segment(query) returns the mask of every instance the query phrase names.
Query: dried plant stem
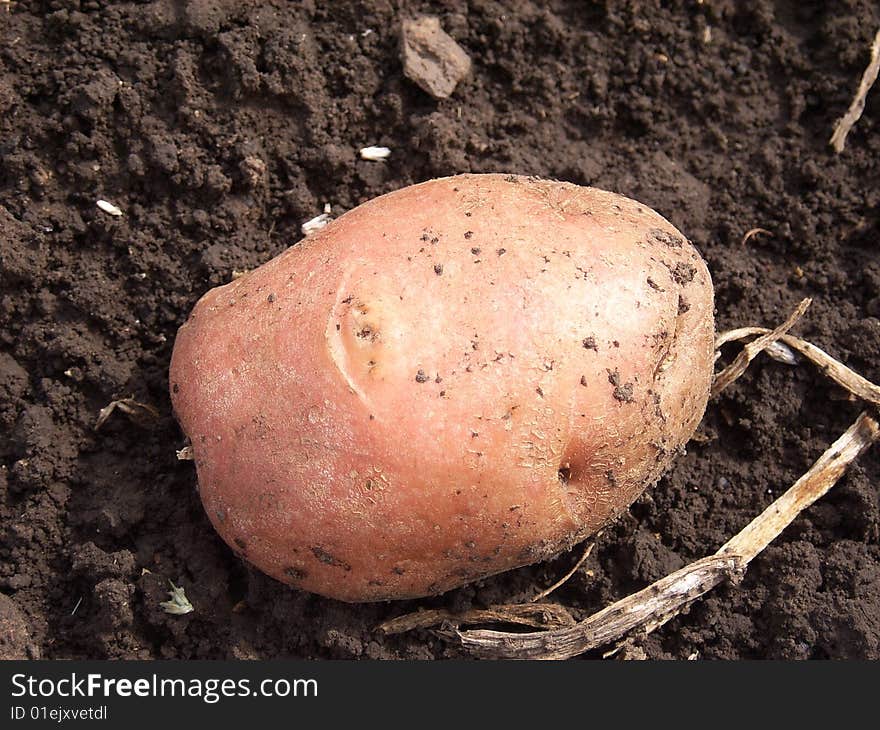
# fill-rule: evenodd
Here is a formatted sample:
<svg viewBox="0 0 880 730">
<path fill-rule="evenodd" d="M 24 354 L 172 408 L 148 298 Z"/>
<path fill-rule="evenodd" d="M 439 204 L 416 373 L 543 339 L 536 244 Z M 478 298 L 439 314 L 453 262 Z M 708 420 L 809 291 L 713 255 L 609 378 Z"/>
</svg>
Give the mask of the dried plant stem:
<svg viewBox="0 0 880 730">
<path fill-rule="evenodd" d="M 590 542 L 580 558 L 572 568 L 565 575 L 552 585 L 539 593 L 530 600 L 533 604 L 543 599 L 568 581 L 583 564 L 592 552 L 595 546 L 595 542 Z"/>
<path fill-rule="evenodd" d="M 529 603 L 496 606 L 488 609 L 476 609 L 461 613 L 455 613 L 441 609 L 423 610 L 403 615 L 380 624 L 378 629 L 387 634 L 396 634 L 420 628 L 428 628 L 447 623 L 455 625 L 466 625 L 496 623 L 503 623 L 541 628 L 550 628 L 574 625 L 575 621 L 566 608 L 557 604 L 544 604 Z"/>
<path fill-rule="evenodd" d="M 857 91 L 845 115 L 838 120 L 836 124 L 829 142 L 838 154 L 843 151 L 847 135 L 863 113 L 867 95 L 880 73 L 880 30 L 878 30 L 871 46 L 869 63 L 864 72 Z"/>
<path fill-rule="evenodd" d="M 94 427 L 96 431 L 100 429 L 114 411 L 118 410 L 135 419 L 158 419 L 160 415 L 157 409 L 150 405 L 136 401 L 132 398 L 125 398 L 113 401 L 99 411 L 99 415 Z"/>
<path fill-rule="evenodd" d="M 880 406 L 880 388 L 838 361 L 821 349 L 810 343 L 794 336 L 787 334 L 780 336 L 779 341 L 802 355 L 818 366 L 826 375 L 856 396 L 876 406 Z M 752 336 L 768 334 L 770 330 L 758 327 L 747 327 L 728 331 L 721 334 L 716 338 L 716 349 L 728 342 L 745 339 Z"/>
<path fill-rule="evenodd" d="M 803 300 L 785 322 L 775 329 L 767 332 L 746 345 L 733 362 L 716 376 L 711 389 L 711 397 L 715 397 L 744 373 L 750 363 L 759 353 L 778 340 L 797 322 L 809 306 L 812 300 L 808 298 Z"/>
<path fill-rule="evenodd" d="M 592 552 L 596 542 L 590 542 L 577 562 L 563 577 L 531 599 L 531 603 L 519 604 L 505 604 L 493 606 L 487 609 L 477 609 L 459 613 L 455 613 L 441 609 L 433 610 L 423 610 L 403 615 L 380 624 L 377 628 L 387 634 L 395 634 L 419 628 L 427 628 L 447 623 L 457 626 L 493 623 L 503 623 L 529 626 L 537 628 L 552 628 L 572 625 L 576 622 L 566 608 L 558 604 L 537 603 L 566 582 L 582 565 Z"/>
<path fill-rule="evenodd" d="M 741 245 L 745 245 L 750 239 L 760 234 L 772 235 L 772 232 L 764 228 L 759 227 L 755 227 L 747 231 L 742 238 Z"/>
<path fill-rule="evenodd" d="M 470 653 L 483 658 L 560 660 L 569 658 L 614 641 L 647 622 L 658 617 L 671 617 L 678 610 L 716 585 L 726 576 L 735 577 L 740 574 L 741 562 L 736 555 L 716 555 L 695 562 L 671 574 L 642 590 L 614 603 L 573 626 L 553 630 L 518 634 L 491 630 L 477 630 L 457 632 L 462 645 Z"/>
<path fill-rule="evenodd" d="M 787 527 L 797 515 L 827 493 L 854 460 L 880 436 L 880 425 L 875 417 L 867 411 L 863 411 L 852 426 L 837 440 L 793 486 L 777 499 L 760 515 L 723 546 L 717 553 L 739 554 L 747 564 Z"/>
<path fill-rule="evenodd" d="M 857 457 L 880 436 L 880 426 L 873 416 L 864 411 L 856 421 L 787 492 L 774 502 L 714 555 L 700 560 L 609 606 L 586 619 L 571 626 L 545 631 L 518 634 L 491 630 L 476 630 L 457 632 L 463 647 L 474 655 L 486 658 L 526 659 L 565 659 L 609 643 L 640 627 L 649 632 L 674 617 L 686 606 L 725 580 L 739 575 L 750 561 L 774 539 L 805 509 L 828 491 Z"/>
</svg>

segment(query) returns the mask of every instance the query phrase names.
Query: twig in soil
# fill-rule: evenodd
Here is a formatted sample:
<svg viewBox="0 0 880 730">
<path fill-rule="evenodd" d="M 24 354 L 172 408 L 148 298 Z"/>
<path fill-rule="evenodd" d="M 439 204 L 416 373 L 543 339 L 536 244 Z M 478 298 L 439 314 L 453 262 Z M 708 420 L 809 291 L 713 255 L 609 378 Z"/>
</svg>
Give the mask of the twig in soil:
<svg viewBox="0 0 880 730">
<path fill-rule="evenodd" d="M 878 30 L 871 46 L 869 63 L 863 74 L 857 91 L 845 115 L 838 120 L 829 141 L 838 155 L 843 151 L 847 135 L 855 124 L 860 118 L 864 110 L 867 95 L 880 73 L 880 30 Z"/>
<path fill-rule="evenodd" d="M 454 625 L 468 625 L 494 623 L 499 623 L 528 626 L 536 628 L 554 628 L 572 625 L 576 622 L 566 608 L 558 604 L 542 604 L 529 603 L 493 606 L 487 609 L 475 609 L 460 613 L 439 609 L 423 610 L 403 615 L 380 624 L 377 628 L 386 634 L 396 634 L 420 628 L 430 628 L 446 623 Z"/>
<path fill-rule="evenodd" d="M 595 542 L 590 542 L 577 562 L 564 576 L 555 583 L 532 598 L 531 602 L 535 603 L 545 598 L 551 593 L 568 581 L 583 564 L 592 552 L 595 546 Z"/>
<path fill-rule="evenodd" d="M 573 625 L 575 620 L 565 607 L 555 603 L 537 603 L 545 598 L 571 578 L 590 556 L 596 543 L 591 541 L 572 569 L 552 585 L 539 593 L 528 603 L 505 604 L 459 613 L 438 609 L 408 613 L 380 624 L 378 629 L 387 634 L 398 634 L 415 629 L 428 628 L 446 623 L 456 626 L 472 626 L 476 624 L 509 624 L 547 629 Z"/>
<path fill-rule="evenodd" d="M 792 487 L 776 500 L 760 515 L 723 546 L 717 553 L 737 554 L 748 563 L 787 527 L 797 515 L 827 493 L 843 474 L 848 466 L 868 447 L 880 437 L 880 425 L 874 415 L 864 410 L 852 426 L 826 450 L 810 469 Z"/>
<path fill-rule="evenodd" d="M 808 298 L 803 300 L 785 322 L 775 329 L 764 334 L 746 345 L 730 365 L 729 365 L 716 376 L 711 389 L 711 397 L 717 396 L 722 390 L 730 385 L 743 374 L 752 360 L 769 345 L 780 339 L 800 318 L 809 306 L 812 300 Z"/>
<path fill-rule="evenodd" d="M 112 401 L 106 406 L 99 411 L 98 418 L 94 427 L 96 431 L 100 429 L 113 413 L 117 409 L 137 420 L 142 419 L 146 416 L 155 419 L 159 418 L 160 414 L 153 406 L 136 401 L 132 398 L 127 398 Z"/>
<path fill-rule="evenodd" d="M 518 634 L 493 630 L 473 630 L 456 632 L 462 645 L 470 653 L 485 658 L 530 659 L 566 659 L 612 642 L 636 628 L 661 617 L 667 621 L 682 607 L 700 596 L 726 577 L 736 578 L 741 574 L 742 562 L 736 555 L 715 555 L 700 560 L 613 604 L 572 626 L 545 631 Z"/>
<path fill-rule="evenodd" d="M 611 642 L 640 627 L 647 633 L 664 624 L 695 600 L 725 580 L 738 577 L 749 563 L 805 509 L 826 493 L 860 454 L 880 437 L 880 426 L 873 416 L 864 411 L 854 423 L 791 488 L 713 555 L 695 562 L 661 579 L 648 587 L 609 606 L 588 618 L 571 626 L 545 631 L 518 634 L 491 630 L 473 630 L 456 632 L 463 647 L 474 655 L 486 658 L 529 659 L 567 659 Z"/>
<path fill-rule="evenodd" d="M 586 560 L 592 552 L 596 542 L 590 542 L 579 559 L 570 571 L 553 585 L 533 597 L 530 603 L 522 604 L 505 604 L 493 606 L 487 609 L 477 609 L 459 613 L 455 613 L 441 609 L 418 611 L 395 618 L 380 624 L 377 628 L 387 634 L 395 634 L 419 628 L 427 628 L 447 623 L 456 626 L 494 623 L 498 623 L 528 626 L 536 628 L 554 628 L 574 625 L 575 621 L 566 608 L 558 604 L 546 604 L 538 603 L 570 579 Z"/>
<path fill-rule="evenodd" d="M 785 334 L 780 337 L 778 344 L 782 344 L 799 353 L 818 366 L 823 373 L 854 395 L 867 402 L 880 407 L 880 388 L 838 361 L 818 347 L 793 335 Z M 770 330 L 758 327 L 747 327 L 728 331 L 717 336 L 715 344 L 716 349 L 725 343 L 754 336 L 768 334 Z"/>
<path fill-rule="evenodd" d="M 760 234 L 771 235 L 772 237 L 772 232 L 763 228 L 757 227 L 749 230 L 745 233 L 741 241 L 741 245 L 745 245 L 750 239 Z"/>
</svg>

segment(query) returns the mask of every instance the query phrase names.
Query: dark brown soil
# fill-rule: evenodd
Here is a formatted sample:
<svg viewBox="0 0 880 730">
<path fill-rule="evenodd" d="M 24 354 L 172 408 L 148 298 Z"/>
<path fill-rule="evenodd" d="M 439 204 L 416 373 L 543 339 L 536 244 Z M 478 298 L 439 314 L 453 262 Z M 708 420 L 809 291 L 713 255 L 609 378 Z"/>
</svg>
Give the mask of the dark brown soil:
<svg viewBox="0 0 880 730">
<path fill-rule="evenodd" d="M 166 375 L 175 332 L 200 294 L 297 243 L 300 224 L 332 203 L 335 214 L 406 184 L 457 171 L 511 171 L 595 185 L 634 196 L 672 219 L 703 251 L 716 282 L 718 327 L 779 322 L 806 294 L 816 299 L 799 332 L 872 379 L 880 379 L 880 91 L 875 90 L 842 155 L 834 157 L 827 144 L 834 122 L 845 110 L 866 64 L 880 9 L 871 1 L 550 2 L 463 0 L 406 3 L 406 10 L 433 12 L 473 58 L 473 72 L 450 99 L 437 103 L 404 77 L 398 55 L 399 2 L 331 2 L 3 0 L 0 11 L 0 590 L 15 602 L 0 604 L 7 646 L 48 658 L 453 657 L 457 648 L 427 631 L 387 639 L 373 631 L 377 622 L 420 606 L 466 607 L 527 599 L 565 573 L 576 554 L 500 576 L 429 601 L 349 606 L 298 592 L 250 570 L 216 537 L 199 504 L 192 465 L 174 458 L 184 442 L 170 411 Z M 806 364 L 794 369 L 760 358 L 737 384 L 711 405 L 700 434 L 668 475 L 604 533 L 586 566 L 557 595 L 576 611 L 589 612 L 715 549 L 792 482 L 853 420 L 859 409 Z M 742 586 L 721 588 L 644 642 L 649 658 L 880 658 L 880 451 L 873 451 L 753 563 Z M 157 421 L 115 412 L 100 431 L 93 430 L 99 408 L 128 396 L 159 409 Z M 184 587 L 197 610 L 184 617 L 161 610 L 169 579 Z M 356 150 L 371 143 L 393 148 L 387 164 L 360 161 Z M 113 217 L 95 207 L 99 198 L 118 204 L 125 215 Z M 742 243 L 744 232 L 757 226 L 770 231 Z"/>
</svg>

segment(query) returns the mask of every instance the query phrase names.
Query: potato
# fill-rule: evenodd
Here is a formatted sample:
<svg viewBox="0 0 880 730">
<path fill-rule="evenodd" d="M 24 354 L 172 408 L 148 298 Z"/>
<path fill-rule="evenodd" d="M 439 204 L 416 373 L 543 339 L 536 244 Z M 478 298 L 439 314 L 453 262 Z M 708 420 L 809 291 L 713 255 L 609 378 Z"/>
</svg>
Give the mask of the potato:
<svg viewBox="0 0 880 730">
<path fill-rule="evenodd" d="M 243 558 L 280 581 L 346 602 L 398 599 L 436 594 L 482 577 L 548 558 L 575 544 L 615 517 L 658 478 L 695 429 L 706 406 L 713 366 L 713 290 L 707 267 L 691 244 L 664 218 L 641 204 L 609 192 L 534 178 L 488 174 L 455 176 L 414 185 L 363 204 L 258 269 L 205 295 L 177 334 L 170 372 L 173 405 L 183 429 L 190 436 L 204 506 L 217 531 Z"/>
</svg>

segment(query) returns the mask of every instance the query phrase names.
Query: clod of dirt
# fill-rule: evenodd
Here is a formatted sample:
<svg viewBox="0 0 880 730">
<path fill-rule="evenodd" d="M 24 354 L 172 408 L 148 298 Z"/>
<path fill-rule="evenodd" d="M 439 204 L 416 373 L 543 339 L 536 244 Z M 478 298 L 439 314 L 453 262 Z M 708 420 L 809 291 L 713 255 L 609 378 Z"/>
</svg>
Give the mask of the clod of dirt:
<svg viewBox="0 0 880 730">
<path fill-rule="evenodd" d="M 404 21 L 402 28 L 402 58 L 404 65 L 404 74 L 411 80 L 436 99 L 443 99 L 450 96 L 459 82 L 469 73 L 471 66 L 471 59 L 458 43 L 441 28 L 439 18 L 432 16 L 423 16 L 417 19 Z"/>
<path fill-rule="evenodd" d="M 0 352 L 0 373 L 2 373 L 2 378 L 0 378 L 0 385 L 4 399 L 13 400 L 22 397 L 26 391 L 28 386 L 28 372 L 18 364 L 12 356 L 4 352 Z"/>
<path fill-rule="evenodd" d="M 124 550 L 108 553 L 98 547 L 93 542 L 89 541 L 73 549 L 71 570 L 74 574 L 88 577 L 92 580 L 107 578 L 123 578 L 133 573 L 135 569 L 135 559 L 131 552 Z"/>
<path fill-rule="evenodd" d="M 0 593 L 0 660 L 29 659 L 27 648 L 31 642 L 31 638 L 26 619 L 11 597 Z"/>
<path fill-rule="evenodd" d="M 66 476 L 71 463 L 76 454 L 75 448 L 70 441 L 64 439 L 63 429 L 57 425 L 49 407 L 31 404 L 23 408 L 11 432 L 12 455 L 17 459 L 13 463 L 11 471 L 16 491 L 40 490 L 53 478 Z"/>
</svg>

